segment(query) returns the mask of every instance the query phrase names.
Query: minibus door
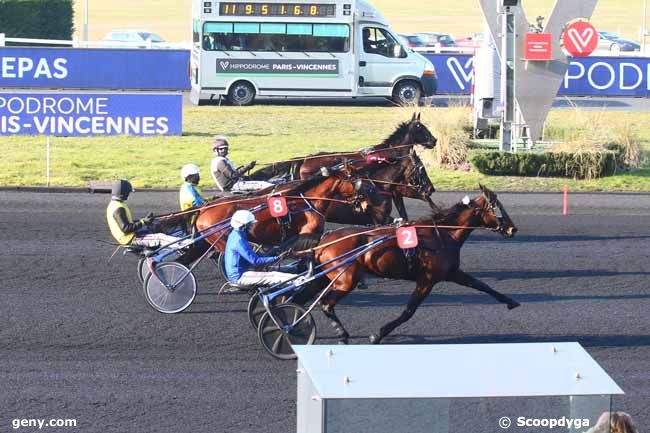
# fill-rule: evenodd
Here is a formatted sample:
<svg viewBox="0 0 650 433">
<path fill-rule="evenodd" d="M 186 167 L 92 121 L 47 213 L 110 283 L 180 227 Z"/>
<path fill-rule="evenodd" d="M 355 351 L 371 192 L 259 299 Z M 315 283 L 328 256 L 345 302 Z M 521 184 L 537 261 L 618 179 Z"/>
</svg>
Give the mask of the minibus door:
<svg viewBox="0 0 650 433">
<path fill-rule="evenodd" d="M 411 61 L 406 51 L 392 34 L 384 27 L 366 25 L 361 28 L 361 33 L 357 39 L 357 51 L 359 55 L 359 75 L 358 79 L 359 93 L 367 95 L 389 96 L 395 79 L 404 73 Z"/>
</svg>

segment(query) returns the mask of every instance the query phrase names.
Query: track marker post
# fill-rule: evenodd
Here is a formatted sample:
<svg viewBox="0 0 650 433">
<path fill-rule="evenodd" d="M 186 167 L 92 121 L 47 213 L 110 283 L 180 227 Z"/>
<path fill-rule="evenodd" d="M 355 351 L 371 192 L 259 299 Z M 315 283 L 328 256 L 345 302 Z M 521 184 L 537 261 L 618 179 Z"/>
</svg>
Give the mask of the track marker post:
<svg viewBox="0 0 650 433">
<path fill-rule="evenodd" d="M 563 192 L 563 214 L 564 216 L 568 216 L 568 185 L 564 185 Z"/>
</svg>

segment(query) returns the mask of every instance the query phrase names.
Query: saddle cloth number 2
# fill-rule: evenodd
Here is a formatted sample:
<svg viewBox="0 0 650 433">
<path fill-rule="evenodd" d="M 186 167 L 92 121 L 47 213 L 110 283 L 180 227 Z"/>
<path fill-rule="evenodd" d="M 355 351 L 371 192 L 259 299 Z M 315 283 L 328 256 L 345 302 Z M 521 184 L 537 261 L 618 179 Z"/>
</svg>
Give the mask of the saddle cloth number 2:
<svg viewBox="0 0 650 433">
<path fill-rule="evenodd" d="M 416 248 L 418 245 L 418 237 L 417 232 L 415 227 L 399 227 L 396 232 L 398 246 L 403 249 L 407 249 Z"/>
<path fill-rule="evenodd" d="M 269 209 L 271 216 L 276 218 L 285 216 L 288 214 L 288 210 L 286 201 L 285 197 L 270 197 L 268 200 Z"/>
</svg>

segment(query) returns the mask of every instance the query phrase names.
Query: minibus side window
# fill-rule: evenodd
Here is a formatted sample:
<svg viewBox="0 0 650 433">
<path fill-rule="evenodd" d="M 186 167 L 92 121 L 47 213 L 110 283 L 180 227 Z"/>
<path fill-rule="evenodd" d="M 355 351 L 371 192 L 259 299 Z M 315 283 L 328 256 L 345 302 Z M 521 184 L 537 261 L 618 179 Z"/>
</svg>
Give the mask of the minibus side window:
<svg viewBox="0 0 650 433">
<path fill-rule="evenodd" d="M 276 23 L 205 23 L 203 28 L 204 34 L 203 49 L 207 51 L 251 51 L 274 52 L 320 52 L 341 53 L 348 52 L 350 48 L 350 27 L 346 24 Z"/>
<path fill-rule="evenodd" d="M 401 46 L 401 45 L 389 32 L 382 28 L 368 27 L 364 27 L 362 33 L 364 53 L 375 54 L 391 58 L 402 58 L 407 57 L 406 51 Z"/>
</svg>

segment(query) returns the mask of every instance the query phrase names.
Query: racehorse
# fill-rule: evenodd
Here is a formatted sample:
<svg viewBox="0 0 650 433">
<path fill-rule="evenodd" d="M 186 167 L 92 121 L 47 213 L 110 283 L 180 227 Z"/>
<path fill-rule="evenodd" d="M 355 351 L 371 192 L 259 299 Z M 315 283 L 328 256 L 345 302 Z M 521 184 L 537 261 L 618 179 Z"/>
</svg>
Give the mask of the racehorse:
<svg viewBox="0 0 650 433">
<path fill-rule="evenodd" d="M 413 147 L 418 144 L 430 149 L 435 147 L 437 140 L 420 120 L 420 115 L 414 114 L 410 121 L 401 123 L 391 135 L 381 143 L 373 147 L 355 152 L 329 153 L 324 152 L 282 162 L 272 164 L 252 174 L 250 178 L 254 180 L 267 180 L 275 176 L 282 176 L 289 178 L 307 179 L 319 173 L 322 167 L 330 167 L 350 163 L 356 170 L 364 171 L 367 176 L 373 178 L 379 183 L 383 182 L 381 189 L 389 192 L 401 218 L 408 219 L 403 197 L 415 198 L 426 201 L 431 207 L 437 210 L 430 197 L 435 190 L 417 154 L 413 151 Z M 381 161 L 391 161 L 402 158 L 408 154 L 411 160 L 418 168 L 417 172 L 410 170 L 411 175 L 417 174 L 420 187 L 417 195 L 411 188 L 400 185 L 400 181 L 393 178 L 394 174 L 374 162 Z"/>
<path fill-rule="evenodd" d="M 519 303 L 493 289 L 460 269 L 460 249 L 474 229 L 485 229 L 500 233 L 507 238 L 514 236 L 517 230 L 514 224 L 493 192 L 481 186 L 481 194 L 473 200 L 467 199 L 449 209 L 429 218 L 407 224 L 416 227 L 419 243 L 415 251 L 401 250 L 394 236 L 357 258 L 333 284 L 333 289 L 326 294 L 321 301 L 321 308 L 335 330 L 340 342 L 346 345 L 349 335 L 334 312 L 335 305 L 354 289 L 366 272 L 386 278 L 416 281 L 416 288 L 409 300 L 405 310 L 398 318 L 385 324 L 378 333 L 370 336 L 371 343 L 377 344 L 397 327 L 411 318 L 421 303 L 429 294 L 436 283 L 443 281 L 449 281 L 484 292 L 505 304 L 511 309 L 518 307 Z M 326 263 L 325 270 L 332 268 L 344 260 L 337 258 L 345 253 L 386 235 L 394 235 L 396 226 L 382 226 L 372 229 L 357 227 L 350 227 L 332 231 L 325 234 L 318 245 L 312 249 L 316 263 Z M 322 280 L 320 286 L 313 286 L 296 297 L 295 301 L 301 303 L 313 296 L 315 290 L 322 289 L 327 282 Z M 328 273 L 327 278 L 333 280 L 338 274 L 339 270 Z"/>
<path fill-rule="evenodd" d="M 338 219 L 336 212 L 330 212 L 329 208 L 336 204 L 341 209 L 349 208 L 346 214 L 352 221 L 363 222 L 368 218 L 372 221 L 386 221 L 390 214 L 390 208 L 376 198 L 376 193 L 368 182 L 357 179 L 344 170 L 340 170 L 326 177 L 316 177 L 303 181 L 294 181 L 264 189 L 254 196 L 248 196 L 241 198 L 222 198 L 197 209 L 196 228 L 200 231 L 204 230 L 218 222 L 227 220 L 239 209 L 261 208 L 254 214 L 257 220 L 252 232 L 251 241 L 267 245 L 279 245 L 292 238 L 302 246 L 306 245 L 313 246 L 323 232 L 326 214 L 331 214 L 331 218 Z M 270 196 L 285 196 L 290 213 L 287 217 L 279 218 L 273 217 L 269 208 L 265 206 Z M 219 251 L 223 250 L 226 239 L 222 231 L 207 238 L 206 242 Z M 366 213 L 355 220 L 352 208 L 358 209 L 359 214 Z"/>
<path fill-rule="evenodd" d="M 430 197 L 435 190 L 427 174 L 424 166 L 413 149 L 400 149 L 398 154 L 389 158 L 374 159 L 362 165 L 345 162 L 336 166 L 346 168 L 350 174 L 370 183 L 376 188 L 378 194 L 376 198 L 381 200 L 386 208 L 381 210 L 390 215 L 392 208 L 391 202 L 395 202 L 399 215 L 404 220 L 408 219 L 403 197 L 424 200 L 429 204 L 432 209 L 439 210 Z M 326 215 L 328 222 L 335 222 L 345 224 L 354 224 L 352 221 L 360 221 L 355 224 L 376 224 L 368 218 L 361 223 L 362 216 L 357 212 L 353 215 L 349 215 L 350 207 L 343 206 L 333 203 Z M 389 223 L 391 219 L 385 219 L 381 224 Z"/>
</svg>

